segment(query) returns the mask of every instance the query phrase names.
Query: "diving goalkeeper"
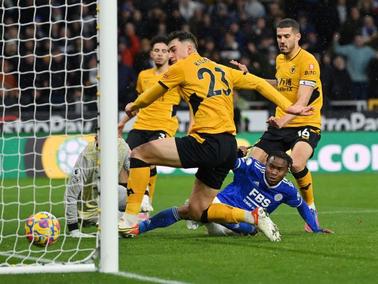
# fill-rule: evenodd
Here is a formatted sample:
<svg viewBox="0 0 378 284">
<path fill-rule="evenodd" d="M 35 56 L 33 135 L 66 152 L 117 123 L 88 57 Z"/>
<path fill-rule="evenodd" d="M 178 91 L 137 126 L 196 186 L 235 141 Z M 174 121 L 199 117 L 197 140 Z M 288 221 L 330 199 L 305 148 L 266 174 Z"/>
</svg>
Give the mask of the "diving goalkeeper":
<svg viewBox="0 0 378 284">
<path fill-rule="evenodd" d="M 65 213 L 68 230 L 72 237 L 95 237 L 92 235 L 83 233 L 79 230 L 80 222 L 92 224 L 96 224 L 98 221 L 99 195 L 100 194 L 98 181 L 99 176 L 97 164 L 98 152 L 96 144 L 98 142 L 94 141 L 89 143 L 80 155 L 69 178 L 65 193 Z M 128 176 L 130 148 L 122 138 L 118 138 L 118 171 L 119 175 L 118 196 L 119 203 L 117 208 L 122 212 L 125 210 L 127 195 L 126 185 Z"/>
</svg>

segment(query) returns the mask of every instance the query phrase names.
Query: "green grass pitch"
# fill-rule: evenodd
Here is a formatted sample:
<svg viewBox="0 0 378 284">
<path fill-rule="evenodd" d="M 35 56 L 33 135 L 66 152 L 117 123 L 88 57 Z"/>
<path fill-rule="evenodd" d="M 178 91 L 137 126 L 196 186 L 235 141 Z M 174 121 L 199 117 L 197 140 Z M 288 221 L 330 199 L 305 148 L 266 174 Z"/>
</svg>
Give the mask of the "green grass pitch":
<svg viewBox="0 0 378 284">
<path fill-rule="evenodd" d="M 315 194 L 321 225 L 334 230 L 336 234 L 330 235 L 308 234 L 303 231 L 303 222 L 295 209 L 283 205 L 270 216 L 278 225 L 283 236 L 281 243 L 271 243 L 260 234 L 254 237 L 208 237 L 202 227 L 195 231 L 187 230 L 183 221 L 167 229 L 159 229 L 133 239 L 120 239 L 120 270 L 148 277 L 153 277 L 162 283 L 173 281 L 189 283 L 362 283 L 377 283 L 378 261 L 378 174 L 358 173 L 360 174 L 314 174 Z M 144 283 L 139 280 L 123 278 L 119 276 L 96 273 L 69 273 L 64 274 L 0 275 L 0 283 Z M 155 211 L 183 203 L 191 191 L 193 176 L 159 176 L 154 204 Z M 64 189 L 55 191 L 51 198 L 58 201 Z M 47 198 L 48 191 L 41 190 L 39 198 Z M 9 214 L 16 214 L 16 207 L 9 206 L 8 210 Z M 7 249 L 10 244 L 3 241 L 0 251 Z M 19 245 L 27 246 L 27 240 L 19 240 Z M 62 213 L 62 209 L 52 207 L 53 212 Z M 23 180 L 20 185 L 26 185 L 31 181 Z M 60 187 L 61 181 L 57 181 L 52 185 Z M 42 184 L 48 184 L 47 180 L 37 180 Z M 14 181 L 7 181 L 8 186 L 14 185 Z M 7 197 L 3 195 L 0 200 L 5 202 Z M 27 215 L 27 206 L 22 213 Z M 73 245 L 67 240 L 68 247 Z M 91 246 L 83 242 L 83 246 Z"/>
</svg>

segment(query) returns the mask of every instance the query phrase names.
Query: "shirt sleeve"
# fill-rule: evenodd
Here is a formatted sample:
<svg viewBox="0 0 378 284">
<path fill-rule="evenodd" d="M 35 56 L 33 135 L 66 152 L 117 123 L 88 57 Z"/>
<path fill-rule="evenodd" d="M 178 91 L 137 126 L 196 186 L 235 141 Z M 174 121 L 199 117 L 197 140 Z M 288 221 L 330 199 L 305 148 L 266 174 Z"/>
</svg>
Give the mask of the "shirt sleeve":
<svg viewBox="0 0 378 284">
<path fill-rule="evenodd" d="M 285 97 L 281 94 L 271 85 L 264 79 L 249 73 L 242 72 L 231 68 L 229 68 L 233 83 L 234 89 L 242 89 L 255 90 L 259 92 L 263 96 L 284 110 L 293 104 Z"/>
<path fill-rule="evenodd" d="M 285 203 L 290 206 L 293 207 L 297 207 L 301 206 L 302 203 L 304 203 L 303 199 L 298 191 L 297 191 L 293 185 L 288 185 L 290 188 L 291 189 L 289 194 L 287 194 Z"/>
<path fill-rule="evenodd" d="M 303 64 L 300 72 L 300 79 L 299 84 L 301 85 L 310 86 L 314 88 L 314 90 L 317 86 L 317 82 L 319 81 L 320 73 L 320 68 L 318 63 L 314 57 L 309 57 Z"/>
<path fill-rule="evenodd" d="M 168 68 L 168 70 L 164 73 L 159 81 L 159 83 L 163 86 L 168 89 L 171 89 L 181 84 L 185 81 L 185 75 L 184 70 L 182 64 L 181 65 L 179 61 Z"/>
<path fill-rule="evenodd" d="M 244 157 L 242 158 L 238 158 L 235 163 L 234 170 L 233 168 L 234 173 L 238 174 L 239 173 L 250 173 L 254 175 L 257 164 L 259 164 L 257 160 L 256 160 L 251 157 Z"/>
<path fill-rule="evenodd" d="M 302 202 L 302 203 L 297 209 L 299 213 L 303 219 L 310 227 L 313 232 L 320 232 L 320 230 L 321 230 L 317 224 L 314 216 L 311 212 L 306 202 Z"/>
</svg>

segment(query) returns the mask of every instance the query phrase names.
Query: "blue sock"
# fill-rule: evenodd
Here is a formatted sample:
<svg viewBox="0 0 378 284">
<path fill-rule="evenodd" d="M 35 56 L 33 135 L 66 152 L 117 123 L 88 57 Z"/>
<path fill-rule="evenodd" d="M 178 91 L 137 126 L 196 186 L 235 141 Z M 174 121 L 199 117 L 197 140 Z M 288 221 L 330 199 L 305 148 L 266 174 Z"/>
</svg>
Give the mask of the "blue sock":
<svg viewBox="0 0 378 284">
<path fill-rule="evenodd" d="M 255 226 L 247 223 L 241 222 L 242 223 L 232 224 L 221 224 L 225 227 L 237 233 L 245 235 L 249 235 L 252 234 L 252 235 L 256 234 L 257 231 Z"/>
<path fill-rule="evenodd" d="M 178 208 L 177 207 L 173 207 L 159 212 L 155 215 L 149 219 L 141 222 L 139 224 L 139 232 L 142 233 L 159 228 L 167 227 L 175 223 L 181 219 L 178 212 Z"/>
</svg>

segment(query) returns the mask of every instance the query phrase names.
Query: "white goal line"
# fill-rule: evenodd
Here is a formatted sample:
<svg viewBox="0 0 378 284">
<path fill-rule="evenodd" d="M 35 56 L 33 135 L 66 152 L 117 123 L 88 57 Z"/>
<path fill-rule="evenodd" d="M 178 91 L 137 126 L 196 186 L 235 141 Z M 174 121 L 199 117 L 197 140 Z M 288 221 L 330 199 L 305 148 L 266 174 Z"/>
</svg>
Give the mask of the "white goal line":
<svg viewBox="0 0 378 284">
<path fill-rule="evenodd" d="M 131 279 L 134 279 L 146 282 L 158 283 L 165 284 L 188 284 L 188 282 L 185 282 L 173 280 L 168 280 L 156 277 L 151 277 L 138 274 L 129 272 L 121 272 L 123 271 L 116 273 L 112 273 L 115 275 Z"/>
<path fill-rule="evenodd" d="M 358 213 L 365 214 L 374 214 L 378 213 L 378 209 L 353 209 L 349 210 L 347 209 L 343 209 L 345 210 L 326 211 L 318 211 L 318 215 L 322 215 L 339 214 L 360 214 Z M 295 212 L 286 212 L 282 213 L 273 214 L 275 215 L 296 215 L 299 213 Z"/>
</svg>

